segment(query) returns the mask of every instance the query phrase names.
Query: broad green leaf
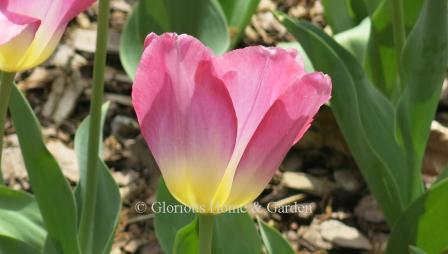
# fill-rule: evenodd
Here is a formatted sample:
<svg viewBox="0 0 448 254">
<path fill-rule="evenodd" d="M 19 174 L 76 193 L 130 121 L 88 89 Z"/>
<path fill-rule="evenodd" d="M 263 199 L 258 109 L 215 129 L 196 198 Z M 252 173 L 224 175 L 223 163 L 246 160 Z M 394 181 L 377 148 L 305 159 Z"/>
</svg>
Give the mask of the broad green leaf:
<svg viewBox="0 0 448 254">
<path fill-rule="evenodd" d="M 369 77 L 381 92 L 393 101 L 396 101 L 401 93 L 402 89 L 399 84 L 394 42 L 392 23 L 392 1 L 388 0 L 382 0 L 371 17 L 372 22 L 371 32 L 369 40 L 365 65 L 367 73 Z M 413 0 L 411 1 L 403 1 L 404 15 L 406 30 L 410 31 L 416 22 L 423 0 Z"/>
<path fill-rule="evenodd" d="M 324 7 L 324 13 L 326 21 L 327 21 L 335 34 L 336 34 L 349 29 L 357 25 L 353 12 L 351 8 L 351 3 L 350 5 L 351 0 L 323 0 L 322 3 Z"/>
<path fill-rule="evenodd" d="M 200 39 L 204 44 L 213 49 L 214 52 L 218 54 L 225 52 L 230 46 L 230 40 L 225 16 L 217 0 L 185 0 L 181 1 L 173 0 L 141 0 L 136 4 L 123 32 L 120 48 L 120 59 L 126 71 L 131 78 L 134 78 L 137 66 L 143 51 L 143 43 L 146 36 L 151 32 L 159 33 L 168 32 L 186 33 L 194 36 Z"/>
<path fill-rule="evenodd" d="M 304 63 L 304 67 L 307 73 L 308 72 L 314 72 L 314 68 L 310 60 L 302 46 L 297 41 L 294 41 L 290 42 L 282 42 L 276 45 L 279 47 L 287 49 L 292 49 L 290 48 L 297 50 L 302 58 Z"/>
<path fill-rule="evenodd" d="M 388 241 L 387 254 L 409 253 L 409 246 L 414 246 L 429 254 L 442 254 L 448 252 L 448 233 L 447 235 L 448 223 L 447 217 L 448 211 L 448 204 L 447 200 L 448 194 L 448 179 L 445 179 L 431 188 L 414 202 L 399 219 L 393 228 Z"/>
<path fill-rule="evenodd" d="M 5 236 L 0 234 L 0 253 L 9 254 L 43 254 L 39 250 L 19 240 Z"/>
<path fill-rule="evenodd" d="M 430 130 L 431 123 L 434 118 L 440 95 L 447 64 L 448 64 L 448 21 L 447 0 L 431 0 L 425 2 L 420 16 L 406 43 L 402 54 L 401 75 L 402 86 L 405 87 L 404 93 L 400 99 L 397 112 L 398 132 L 398 136 L 401 138 L 409 158 L 409 168 L 412 168 L 408 174 L 411 181 L 416 181 L 415 185 L 422 181 L 420 171 L 423 157 Z"/>
<path fill-rule="evenodd" d="M 12 190 L 4 186 L 0 186 L 0 235 L 7 236 L 24 242 L 38 250 L 42 250 L 44 245 L 47 233 L 37 204 L 33 196 L 25 192 Z"/>
<path fill-rule="evenodd" d="M 199 220 L 195 219 L 193 221 L 182 228 L 177 232 L 175 239 L 173 251 L 173 254 L 194 254 L 199 253 L 199 248 L 198 225 L 198 221 Z"/>
<path fill-rule="evenodd" d="M 229 32 L 232 46 L 233 46 L 237 43 L 249 22 L 257 7 L 260 1 L 261 0 L 243 0 L 245 1 L 237 0 L 218 0 L 225 14 L 229 28 Z"/>
<path fill-rule="evenodd" d="M 226 254 L 230 253 L 251 254 L 261 253 L 261 242 L 254 223 L 247 213 L 232 213 L 227 213 L 218 215 L 215 220 L 213 242 L 213 254 Z M 190 210 L 178 202 L 172 197 L 162 179 L 158 187 L 157 198 L 157 203 L 153 206 L 155 214 L 155 227 L 156 235 L 165 253 L 173 253 L 173 248 L 177 232 L 182 228 L 189 224 L 195 219 L 195 215 L 187 210 Z M 164 212 L 163 208 L 177 207 L 180 212 L 176 213 L 172 213 Z"/>
<path fill-rule="evenodd" d="M 334 39 L 347 50 L 355 56 L 359 63 L 363 63 L 366 54 L 367 44 L 370 32 L 370 20 L 368 17 L 359 24 L 359 25 L 350 29 L 335 35 Z"/>
<path fill-rule="evenodd" d="M 22 153 L 33 191 L 47 229 L 50 238 L 56 241 L 56 245 L 60 247 L 64 254 L 79 254 L 77 234 L 77 220 L 75 200 L 72 191 L 59 166 L 44 144 L 38 121 L 28 103 L 22 94 L 15 85 L 11 95 L 10 109 L 14 125 L 16 129 Z"/>
<path fill-rule="evenodd" d="M 108 168 L 100 157 L 98 157 L 98 167 L 99 171 L 98 180 L 98 188 L 96 201 L 95 218 L 94 237 L 92 249 L 88 252 L 99 254 L 109 254 L 110 250 L 118 223 L 121 206 L 121 200 L 119 190 Z M 83 183 L 86 183 L 87 168 L 86 170 L 87 160 L 87 149 L 89 137 L 89 131 L 90 117 L 87 117 L 81 124 L 78 129 L 75 138 L 75 149 L 80 167 L 80 174 L 81 174 L 79 187 L 75 190 L 79 214 L 82 209 L 83 200 L 81 194 L 84 187 Z M 107 113 L 109 103 L 106 103 L 102 109 L 102 123 L 101 130 L 102 130 Z M 102 154 L 102 149 L 100 146 L 100 154 Z"/>
<path fill-rule="evenodd" d="M 316 69 L 330 75 L 333 82 L 333 93 L 331 102 L 331 107 L 338 123 L 350 149 L 366 180 L 373 193 L 383 208 L 390 225 L 397 219 L 406 206 L 408 200 L 412 200 L 408 193 L 412 187 L 407 180 L 407 169 L 405 164 L 406 160 L 404 153 L 395 138 L 395 114 L 394 109 L 387 99 L 373 87 L 366 77 L 360 65 L 352 55 L 321 30 L 307 22 L 298 22 L 286 16 L 280 15 L 280 19 L 287 28 L 299 41 L 306 51 Z"/>
<path fill-rule="evenodd" d="M 409 253 L 412 254 L 427 254 L 426 252 L 414 246 L 409 246 Z"/>
<path fill-rule="evenodd" d="M 260 219 L 258 219 L 258 223 L 260 232 L 263 240 L 263 242 L 267 250 L 268 254 L 294 254 L 295 252 L 292 248 L 291 246 L 286 239 L 284 239 L 282 235 L 275 229 L 264 222 Z"/>
</svg>

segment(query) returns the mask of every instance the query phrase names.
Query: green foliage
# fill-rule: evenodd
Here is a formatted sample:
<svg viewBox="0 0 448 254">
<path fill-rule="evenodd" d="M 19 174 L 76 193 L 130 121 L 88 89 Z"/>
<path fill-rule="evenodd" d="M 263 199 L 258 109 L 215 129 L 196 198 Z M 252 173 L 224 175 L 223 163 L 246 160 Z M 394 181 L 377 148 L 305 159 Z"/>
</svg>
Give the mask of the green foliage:
<svg viewBox="0 0 448 254">
<path fill-rule="evenodd" d="M 28 244 L 29 246 L 39 250 L 42 250 L 44 246 L 47 233 L 37 204 L 34 197 L 27 193 L 10 189 L 4 186 L 0 186 L 0 235 L 9 237 Z M 4 252 L 8 254 L 13 252 Z"/>
<path fill-rule="evenodd" d="M 359 63 L 365 62 L 364 61 L 367 47 L 367 43 L 369 38 L 370 30 L 371 23 L 368 17 L 357 26 L 347 30 L 335 35 L 334 38 L 338 43 L 346 49 L 353 55 L 355 56 Z"/>
<path fill-rule="evenodd" d="M 11 254 L 15 253 L 19 254 L 40 254 L 43 252 L 41 252 L 37 249 L 21 241 L 7 236 L 1 235 L 0 236 L 0 253 Z"/>
<path fill-rule="evenodd" d="M 262 220 L 258 219 L 259 230 L 268 254 L 294 254 L 295 252 L 290 245 L 287 240 L 282 237 L 282 236 L 277 230 L 263 222 Z"/>
<path fill-rule="evenodd" d="M 324 7 L 324 13 L 326 20 L 329 24 L 335 34 L 342 32 L 358 25 L 360 21 L 364 19 L 367 15 L 367 7 L 362 1 L 358 0 L 323 0 L 322 3 Z"/>
<path fill-rule="evenodd" d="M 90 253 L 106 254 L 110 253 L 110 249 L 113 242 L 115 232 L 118 222 L 121 206 L 121 200 L 118 187 L 104 162 L 99 155 L 98 160 L 99 173 L 97 185 L 98 189 L 97 193 L 95 213 L 95 220 L 93 245 Z M 86 167 L 87 163 L 87 150 L 88 144 L 90 117 L 87 117 L 81 124 L 78 129 L 75 138 L 75 149 L 78 159 L 80 170 L 80 182 L 78 187 L 75 192 L 77 204 L 78 216 L 80 216 L 83 202 L 81 193 L 85 187 L 87 171 Z M 102 107 L 102 117 L 101 134 L 108 109 L 108 102 Z M 99 153 L 102 154 L 102 147 L 100 147 Z"/>
<path fill-rule="evenodd" d="M 371 31 L 368 43 L 368 47 L 365 65 L 368 76 L 379 90 L 387 97 L 396 101 L 401 93 L 401 89 L 398 76 L 398 72 L 397 61 L 395 55 L 395 49 L 392 22 L 392 1 L 387 0 L 383 0 L 379 3 L 373 3 L 372 6 L 378 5 L 371 15 Z M 423 0 L 413 0 L 411 1 L 403 1 L 405 27 L 406 31 L 410 31 L 416 22 Z"/>
<path fill-rule="evenodd" d="M 380 93 L 373 87 L 364 74 L 359 64 L 354 57 L 324 32 L 307 22 L 298 22 L 286 16 L 281 16 L 282 22 L 296 38 L 300 38 L 300 42 L 310 58 L 315 68 L 330 75 L 333 83 L 333 91 L 331 105 L 333 112 L 350 149 L 372 191 L 379 201 L 391 225 L 402 212 L 405 206 L 403 198 L 406 194 L 408 184 L 403 177 L 406 173 L 404 153 L 395 139 L 394 112 L 392 104 Z"/>
<path fill-rule="evenodd" d="M 414 27 L 409 35 L 402 53 L 400 72 L 395 71 L 393 77 L 400 77 L 401 83 L 401 90 L 394 95 L 398 103 L 389 97 L 392 93 L 380 93 L 367 77 L 359 62 L 363 59 L 363 43 L 366 39 L 366 23 L 336 36 L 337 40 L 350 51 L 352 56 L 330 37 L 317 28 L 306 22 L 297 22 L 285 16 L 280 17 L 288 29 L 302 44 L 316 69 L 329 73 L 333 80 L 333 95 L 331 106 L 344 136 L 373 193 L 381 205 L 388 219 L 389 225 L 393 225 L 396 220 L 416 198 L 423 193 L 422 177 L 420 171 L 423 156 L 430 129 L 430 125 L 435 113 L 440 93 L 448 57 L 448 26 L 446 0 L 426 1 L 416 24 L 414 14 L 419 2 L 407 3 L 405 7 L 410 10 L 405 19 L 407 25 Z M 375 12 L 372 22 L 375 22 L 375 15 L 383 15 L 384 1 Z M 359 36 L 357 50 L 352 47 L 355 36 Z M 391 21 L 382 17 L 381 22 L 389 26 Z M 346 40 L 340 40 L 343 33 L 347 33 Z M 395 58 L 394 48 L 390 57 Z M 371 29 L 371 36 L 376 33 Z M 389 63 L 386 56 L 383 60 Z M 379 70 L 380 64 L 374 69 Z"/>
<path fill-rule="evenodd" d="M 219 54 L 224 52 L 230 48 L 230 40 L 227 28 L 227 22 L 220 5 L 216 0 L 187 0 L 183 1 L 167 0 L 142 0 L 137 3 L 123 32 L 120 49 L 120 55 L 121 61 L 126 71 L 130 77 L 134 78 L 136 70 L 143 48 L 143 43 L 146 36 L 151 32 L 159 33 L 168 32 L 186 33 L 194 36 L 198 38 L 206 45 L 213 49 L 215 53 Z M 235 21 L 239 21 L 237 17 Z"/>
<path fill-rule="evenodd" d="M 448 208 L 448 202 L 446 202 L 448 195 L 448 179 L 446 179 L 436 184 L 412 204 L 400 218 L 394 226 L 388 243 L 387 254 L 404 253 L 408 253 L 410 245 L 417 247 L 428 254 L 442 254 L 448 252 L 448 235 L 446 231 L 448 227 L 448 222 L 446 219 Z"/>
<path fill-rule="evenodd" d="M 77 220 L 75 200 L 70 187 L 56 161 L 45 146 L 42 137 L 39 124 L 31 108 L 25 98 L 15 85 L 11 96 L 10 109 L 14 125 L 18 136 L 21 149 L 34 194 L 46 227 L 48 232 L 48 237 L 51 241 L 53 248 L 64 254 L 78 254 L 79 250 L 77 234 Z"/>
<path fill-rule="evenodd" d="M 155 223 L 156 235 L 163 249 L 167 253 L 173 253 L 175 243 L 177 241 L 176 246 L 185 246 L 187 244 L 191 244 L 195 245 L 198 237 L 195 215 L 187 210 L 189 209 L 176 201 L 169 192 L 162 180 L 158 188 L 155 218 Z M 230 213 L 216 215 L 215 220 L 213 239 L 213 254 L 222 254 L 233 253 L 250 254 L 261 253 L 261 241 L 251 217 L 246 213 Z M 177 207 L 177 213 L 169 213 L 161 211 L 163 205 L 173 207 Z M 176 250 L 179 251 L 174 253 L 183 254 L 189 253 L 196 254 L 197 252 L 189 252 Z M 197 246 L 190 249 L 196 251 Z"/>
<path fill-rule="evenodd" d="M 442 197 L 446 198 L 446 174 L 441 175 L 435 187 L 425 193 L 422 182 L 421 171 L 422 161 L 432 121 L 435 114 L 448 61 L 448 23 L 447 0 L 404 1 L 405 22 L 407 37 L 399 61 L 399 72 L 392 35 L 392 15 L 389 1 L 366 1 L 372 21 L 369 38 L 367 23 L 346 31 L 335 36 L 336 41 L 319 29 L 309 23 L 296 21 L 279 13 L 279 18 L 292 34 L 297 38 L 311 60 L 315 68 L 329 74 L 333 81 L 333 94 L 331 106 L 346 141 L 370 188 L 384 210 L 389 225 L 393 227 L 388 253 L 419 253 L 419 249 L 427 253 L 441 253 L 447 250 L 448 239 L 442 233 L 447 227 L 440 216 L 448 214 L 448 207 L 443 204 Z M 364 71 L 360 63 L 365 59 L 367 63 Z M 367 50 L 364 43 L 370 38 Z"/>
<path fill-rule="evenodd" d="M 409 181 L 415 181 L 414 185 L 421 181 L 420 176 L 420 171 L 423 157 L 430 129 L 431 122 L 434 118 L 441 91 L 443 81 L 448 60 L 448 23 L 447 0 L 431 0 L 424 3 L 421 14 L 414 28 L 409 35 L 402 53 L 401 66 L 401 80 L 404 91 L 400 98 L 397 111 L 398 131 L 398 136 L 406 149 L 408 161 L 408 175 Z"/>
</svg>

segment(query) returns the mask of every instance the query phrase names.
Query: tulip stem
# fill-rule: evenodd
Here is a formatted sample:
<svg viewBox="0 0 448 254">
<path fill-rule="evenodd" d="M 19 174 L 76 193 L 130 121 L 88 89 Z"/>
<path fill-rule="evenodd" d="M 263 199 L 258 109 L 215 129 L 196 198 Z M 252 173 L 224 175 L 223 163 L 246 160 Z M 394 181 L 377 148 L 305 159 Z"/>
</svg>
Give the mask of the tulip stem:
<svg viewBox="0 0 448 254">
<path fill-rule="evenodd" d="M 90 116 L 89 135 L 87 155 L 87 171 L 86 182 L 82 192 L 83 201 L 81 215 L 79 234 L 80 245 L 82 254 L 91 254 L 93 242 L 94 232 L 95 209 L 98 185 L 97 187 L 99 155 L 99 150 L 101 133 L 101 109 L 103 100 L 104 88 L 104 76 L 107 53 L 108 30 L 109 20 L 109 8 L 110 0 L 99 0 L 98 24 L 97 31 L 96 50 L 94 59 L 93 82 L 90 111 Z"/>
<path fill-rule="evenodd" d="M 212 242 L 213 234 L 214 218 L 215 220 L 214 215 L 206 214 L 198 214 L 199 224 L 199 236 L 200 254 L 211 254 L 212 252 Z"/>
<path fill-rule="evenodd" d="M 3 175 L 2 170 L 2 161 L 3 145 L 4 131 L 8 106 L 11 92 L 13 86 L 15 75 L 15 73 L 2 72 L 1 76 L 0 97 L 0 185 L 3 185 L 4 183 Z"/>
</svg>

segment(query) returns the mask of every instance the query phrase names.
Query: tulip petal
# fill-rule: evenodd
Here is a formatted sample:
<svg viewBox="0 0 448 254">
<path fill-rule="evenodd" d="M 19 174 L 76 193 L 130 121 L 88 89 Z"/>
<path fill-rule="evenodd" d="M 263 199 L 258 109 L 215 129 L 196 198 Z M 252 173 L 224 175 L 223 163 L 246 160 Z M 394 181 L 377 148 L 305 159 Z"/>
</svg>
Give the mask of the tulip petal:
<svg viewBox="0 0 448 254">
<path fill-rule="evenodd" d="M 322 105 L 329 100 L 331 92 L 331 81 L 329 77 L 319 73 L 312 73 L 304 76 L 284 93 L 271 107 L 252 137 L 239 164 L 233 180 L 232 190 L 226 204 L 230 206 L 238 207 L 252 201 L 259 195 L 270 180 L 281 163 L 283 158 L 295 142 L 302 137 L 306 130 L 309 128 L 314 116 Z"/>
<path fill-rule="evenodd" d="M 23 17 L 17 17 L 17 19 L 13 20 L 4 15 L 0 10 L 0 26 L 2 29 L 0 40 L 0 45 L 3 45 L 7 43 L 24 32 L 31 22 L 32 24 L 34 20 L 30 20 L 29 18 Z"/>
<path fill-rule="evenodd" d="M 61 23 L 62 22 L 66 23 L 72 19 L 77 15 L 86 9 L 96 1 L 94 0 L 3 0 L 0 4 L 0 9 L 11 13 L 20 14 L 26 16 L 35 18 L 41 20 L 49 19 L 53 22 Z"/>
<path fill-rule="evenodd" d="M 223 82 L 216 76 L 211 57 L 211 52 L 198 41 L 192 37 L 185 35 L 165 34 L 161 36 L 150 34 L 145 42 L 146 47 L 139 66 L 133 88 L 132 99 L 142 131 L 143 135 L 159 166 L 168 188 L 173 195 L 181 202 L 191 207 L 208 212 L 211 206 L 210 202 L 224 173 L 234 148 L 236 137 L 236 117 L 230 96 Z"/>
<path fill-rule="evenodd" d="M 226 85 L 232 98 L 237 116 L 238 122 L 237 150 L 235 154 L 235 160 L 238 161 L 251 137 L 260 123 L 267 111 L 278 97 L 282 94 L 297 80 L 305 74 L 303 66 L 303 62 L 295 50 L 287 50 L 279 48 L 270 48 L 259 46 L 255 46 L 232 51 L 216 59 L 216 64 L 218 72 L 225 80 Z"/>
<path fill-rule="evenodd" d="M 17 56 L 22 56 L 28 49 L 34 38 L 35 33 L 40 23 L 40 21 L 28 17 L 16 15 L 7 18 L 0 10 L 0 26 L 3 30 L 0 40 L 0 70 L 13 72 L 21 59 L 21 58 Z"/>
</svg>

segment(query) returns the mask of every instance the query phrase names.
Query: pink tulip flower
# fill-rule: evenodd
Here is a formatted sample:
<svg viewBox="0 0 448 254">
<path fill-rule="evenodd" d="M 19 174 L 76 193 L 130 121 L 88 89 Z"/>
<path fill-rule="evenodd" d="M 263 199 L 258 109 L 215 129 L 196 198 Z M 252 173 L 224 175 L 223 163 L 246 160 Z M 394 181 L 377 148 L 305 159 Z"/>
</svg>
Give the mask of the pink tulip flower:
<svg viewBox="0 0 448 254">
<path fill-rule="evenodd" d="M 146 38 L 144 51 L 137 72 L 132 94 L 133 103 L 143 135 L 159 166 L 169 191 L 180 202 L 201 213 L 218 213 L 233 209 L 239 208 L 252 201 L 261 193 L 272 177 L 288 151 L 303 135 L 310 125 L 319 108 L 330 99 L 332 85 L 329 77 L 321 73 L 306 73 L 302 59 L 295 51 L 257 46 L 234 50 L 221 56 L 214 56 L 209 48 L 191 36 L 166 33 L 160 36 L 153 33 Z"/>
<path fill-rule="evenodd" d="M 70 20 L 90 6 L 96 0 L 0 0 L 0 71 L 15 72 L 25 70 L 37 66 L 46 60 L 52 53 L 56 47 L 62 36 L 65 28 Z"/>
</svg>

